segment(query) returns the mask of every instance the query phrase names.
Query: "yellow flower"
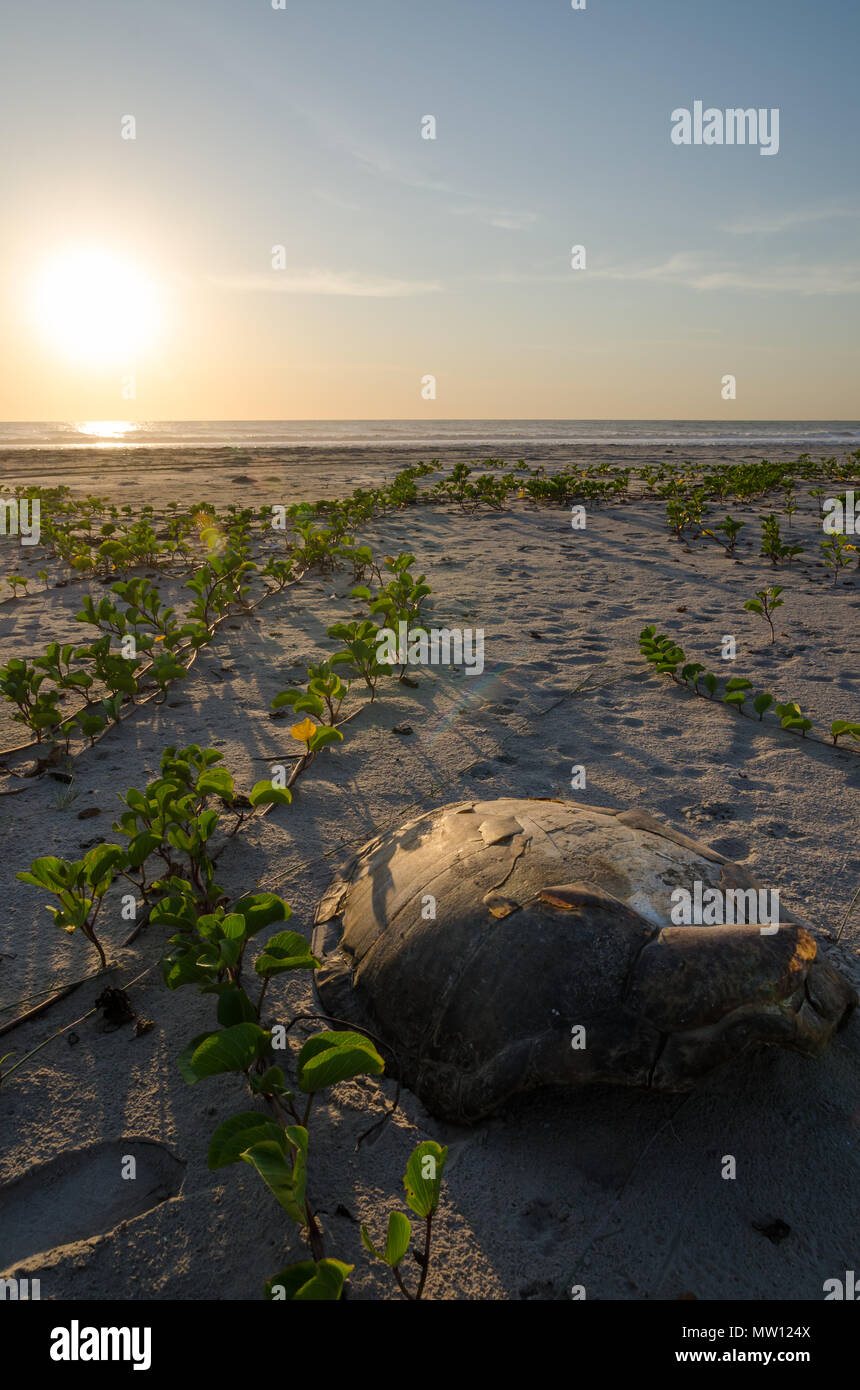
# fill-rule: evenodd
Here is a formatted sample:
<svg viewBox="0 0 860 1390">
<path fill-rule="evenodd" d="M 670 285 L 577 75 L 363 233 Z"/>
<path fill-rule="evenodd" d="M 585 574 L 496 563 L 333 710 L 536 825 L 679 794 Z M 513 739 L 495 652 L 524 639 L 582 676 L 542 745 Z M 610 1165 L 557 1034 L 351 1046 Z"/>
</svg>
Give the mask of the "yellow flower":
<svg viewBox="0 0 860 1390">
<path fill-rule="evenodd" d="M 317 727 L 310 718 L 306 717 L 302 722 L 292 726 L 290 732 L 292 736 L 295 740 L 308 743 L 316 731 Z"/>
</svg>

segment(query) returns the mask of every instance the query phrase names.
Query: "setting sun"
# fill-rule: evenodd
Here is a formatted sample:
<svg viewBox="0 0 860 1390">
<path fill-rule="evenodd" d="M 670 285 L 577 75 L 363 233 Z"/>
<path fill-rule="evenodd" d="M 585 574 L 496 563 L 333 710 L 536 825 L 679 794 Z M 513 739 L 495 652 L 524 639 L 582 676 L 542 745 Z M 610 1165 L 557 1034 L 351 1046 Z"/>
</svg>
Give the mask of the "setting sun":
<svg viewBox="0 0 860 1390">
<path fill-rule="evenodd" d="M 133 357 L 153 344 L 160 315 L 156 285 L 144 269 L 130 261 L 98 248 L 73 248 L 61 253 L 43 268 L 37 279 L 35 298 L 35 314 L 40 331 L 50 345 L 78 363 L 94 366 L 121 367 L 133 365 Z"/>
</svg>

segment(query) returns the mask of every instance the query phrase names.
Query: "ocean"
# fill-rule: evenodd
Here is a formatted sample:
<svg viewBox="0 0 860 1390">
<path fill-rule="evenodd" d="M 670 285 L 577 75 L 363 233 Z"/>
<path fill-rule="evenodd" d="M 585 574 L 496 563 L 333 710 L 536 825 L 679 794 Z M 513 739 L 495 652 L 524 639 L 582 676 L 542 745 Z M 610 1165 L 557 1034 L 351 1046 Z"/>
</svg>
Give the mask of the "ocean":
<svg viewBox="0 0 860 1390">
<path fill-rule="evenodd" d="M 0 423 L 0 450 L 89 448 L 162 448 L 191 449 L 228 447 L 245 448 L 383 448 L 460 449 L 469 457 L 515 457 L 517 449 L 566 445 L 645 446 L 681 448 L 700 446 L 747 447 L 752 450 L 790 449 L 793 453 L 829 451 L 850 452 L 860 447 L 860 421 L 586 420 L 510 420 L 456 420 L 120 421 L 36 422 Z"/>
</svg>

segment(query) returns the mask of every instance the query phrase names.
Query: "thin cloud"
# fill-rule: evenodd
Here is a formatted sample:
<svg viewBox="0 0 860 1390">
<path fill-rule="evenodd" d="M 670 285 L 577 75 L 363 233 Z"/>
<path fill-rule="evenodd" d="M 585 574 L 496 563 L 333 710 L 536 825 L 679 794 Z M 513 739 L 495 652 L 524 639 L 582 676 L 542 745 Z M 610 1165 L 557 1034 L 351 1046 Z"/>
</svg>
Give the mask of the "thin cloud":
<svg viewBox="0 0 860 1390">
<path fill-rule="evenodd" d="M 506 230 L 522 230 L 535 224 L 537 220 L 537 215 L 529 211 L 515 211 L 508 209 L 498 209 L 484 205 L 472 207 L 468 206 L 451 208 L 452 215 L 471 217 L 493 227 Z"/>
<path fill-rule="evenodd" d="M 430 179 L 414 172 L 397 167 L 386 157 L 353 146 L 345 145 L 345 150 L 364 170 L 391 182 L 421 191 L 459 196 L 456 189 L 446 182 Z"/>
<path fill-rule="evenodd" d="M 362 204 L 349 200 L 322 188 L 318 188 L 314 190 L 314 196 L 340 210 L 355 213 L 363 213 L 367 210 Z"/>
<path fill-rule="evenodd" d="M 860 292 L 860 264 L 830 264 L 798 262 L 771 263 L 763 267 L 746 268 L 724 263 L 717 263 L 698 252 L 680 252 L 661 263 L 649 266 L 596 268 L 585 273 L 593 278 L 621 281 L 636 281 L 676 285 L 700 291 L 729 290 L 787 293 L 805 296 L 820 294 L 828 295 Z"/>
<path fill-rule="evenodd" d="M 436 194 L 458 200 L 460 206 L 450 208 L 451 214 L 474 217 L 492 226 L 508 230 L 521 230 L 537 221 L 537 215 L 527 210 L 515 210 L 483 201 L 481 195 L 467 192 L 444 181 L 436 180 L 392 162 L 388 157 L 344 142 L 341 147 L 365 171 L 388 182 L 424 193 Z"/>
<path fill-rule="evenodd" d="M 299 272 L 273 271 L 267 274 L 241 274 L 210 277 L 210 282 L 219 288 L 233 291 L 383 299 L 412 297 L 440 292 L 443 287 L 439 282 L 400 279 L 389 277 L 319 269 L 311 269 Z"/>
<path fill-rule="evenodd" d="M 659 263 L 593 266 L 578 272 L 501 272 L 485 278 L 495 283 L 508 284 L 585 285 L 594 280 L 662 284 L 691 289 L 698 292 L 727 291 L 791 294 L 802 296 L 851 294 L 860 293 L 860 263 L 772 262 L 764 266 L 747 267 L 711 258 L 700 252 L 680 252 Z"/>
<path fill-rule="evenodd" d="M 724 224 L 723 230 L 735 235 L 766 235 L 775 234 L 802 225 L 844 218 L 851 219 L 860 219 L 860 207 L 842 205 L 794 209 L 780 213 L 756 215 L 733 223 Z"/>
</svg>

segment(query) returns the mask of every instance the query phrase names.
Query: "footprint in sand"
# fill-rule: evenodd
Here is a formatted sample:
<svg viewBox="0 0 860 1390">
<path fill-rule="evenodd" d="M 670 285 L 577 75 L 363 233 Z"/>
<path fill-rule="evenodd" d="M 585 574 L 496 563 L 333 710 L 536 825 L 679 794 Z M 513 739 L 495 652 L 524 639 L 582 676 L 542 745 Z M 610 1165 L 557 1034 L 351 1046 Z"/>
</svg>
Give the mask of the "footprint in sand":
<svg viewBox="0 0 860 1390">
<path fill-rule="evenodd" d="M 759 822 L 757 828 L 760 832 L 778 839 L 797 839 L 804 838 L 802 832 L 793 829 L 789 826 L 782 822 L 776 821 Z"/>
<path fill-rule="evenodd" d="M 734 861 L 743 861 L 749 854 L 749 847 L 746 841 L 737 837 L 723 837 L 710 842 L 710 847 L 727 858 Z"/>
<path fill-rule="evenodd" d="M 125 1138 L 98 1143 L 86 1148 L 65 1152 L 0 1188 L 0 1268 L 8 1269 L 33 1255 L 109 1232 L 119 1223 L 141 1215 L 180 1193 L 187 1165 L 172 1155 L 164 1145 L 150 1140 Z M 121 1176 L 129 1158 L 135 1159 L 135 1178 Z"/>
<path fill-rule="evenodd" d="M 725 821 L 733 820 L 738 818 L 738 808 L 731 803 L 717 802 L 682 808 L 686 819 Z"/>
</svg>

